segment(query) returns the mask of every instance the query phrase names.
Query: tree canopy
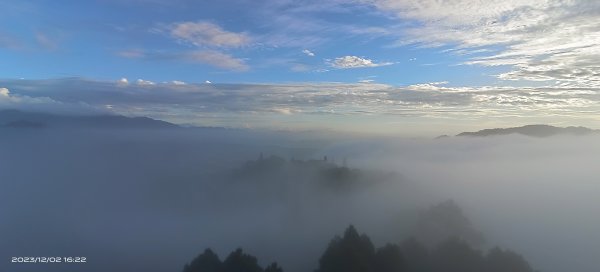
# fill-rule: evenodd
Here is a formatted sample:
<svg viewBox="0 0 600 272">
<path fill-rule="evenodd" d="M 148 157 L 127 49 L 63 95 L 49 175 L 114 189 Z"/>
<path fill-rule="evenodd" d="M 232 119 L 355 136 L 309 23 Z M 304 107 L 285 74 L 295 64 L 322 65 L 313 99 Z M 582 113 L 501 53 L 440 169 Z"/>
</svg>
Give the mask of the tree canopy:
<svg viewBox="0 0 600 272">
<path fill-rule="evenodd" d="M 184 266 L 183 272 L 283 272 L 283 270 L 277 263 L 273 263 L 264 270 L 258 263 L 257 257 L 244 253 L 242 249 L 239 248 L 229 254 L 227 258 L 222 263 L 219 258 L 211 249 L 207 249 L 190 263 Z"/>
<path fill-rule="evenodd" d="M 342 237 L 336 236 L 331 240 L 318 262 L 318 267 L 314 272 L 446 272 L 450 271 L 471 272 L 535 272 L 523 257 L 513 251 L 501 249 L 497 247 L 485 252 L 472 247 L 468 242 L 459 237 L 452 237 L 447 239 L 431 249 L 422 244 L 415 238 L 410 238 L 399 244 L 388 244 L 377 249 L 367 235 L 359 233 L 354 226 L 350 225 L 345 231 Z M 281 272 L 285 271 L 276 263 L 272 263 L 263 269 L 259 264 L 257 258 L 244 252 L 239 248 L 229 254 L 223 262 L 212 250 L 208 249 L 184 266 L 183 272 Z"/>
</svg>

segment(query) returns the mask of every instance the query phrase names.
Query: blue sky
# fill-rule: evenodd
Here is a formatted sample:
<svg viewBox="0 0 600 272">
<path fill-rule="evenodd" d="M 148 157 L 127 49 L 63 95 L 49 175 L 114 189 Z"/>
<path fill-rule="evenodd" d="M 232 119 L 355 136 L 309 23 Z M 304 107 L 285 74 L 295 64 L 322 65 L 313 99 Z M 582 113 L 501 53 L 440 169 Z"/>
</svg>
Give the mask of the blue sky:
<svg viewBox="0 0 600 272">
<path fill-rule="evenodd" d="M 244 90 L 255 84 L 265 85 L 267 90 L 275 90 L 291 84 L 301 89 L 326 93 L 359 87 L 361 92 L 386 93 L 380 100 L 391 105 L 377 107 L 360 100 L 314 106 L 346 112 L 343 116 L 320 115 L 315 119 L 312 109 L 279 104 L 263 100 L 256 108 L 287 109 L 285 121 L 274 122 L 272 127 L 284 127 L 308 118 L 306 128 L 317 119 L 321 123 L 343 118 L 363 119 L 373 115 L 379 120 L 391 119 L 393 123 L 423 123 L 424 127 L 447 117 L 434 114 L 437 110 L 457 115 L 452 122 L 463 123 L 472 117 L 459 114 L 476 110 L 488 124 L 497 118 L 505 120 L 496 124 L 537 122 L 594 124 L 600 83 L 600 69 L 597 64 L 600 59 L 600 4 L 590 1 L 532 0 L 510 0 L 499 2 L 468 0 L 360 0 L 304 1 L 274 0 L 190 1 L 186 0 L 24 1 L 9 1 L 0 4 L 0 77 L 8 97 L 0 106 L 18 107 L 15 98 L 47 98 L 65 104 L 59 98 L 65 86 L 93 89 L 89 84 L 110 83 L 122 90 L 149 86 L 169 90 L 175 85 L 193 85 L 199 90 L 207 90 L 205 84 L 234 84 L 236 90 Z M 137 106 L 138 111 L 118 100 L 116 95 L 109 105 L 89 100 L 76 102 L 122 114 L 144 115 L 202 125 L 192 113 L 184 121 L 169 104 Z M 236 121 L 236 115 L 248 113 L 233 109 L 228 101 L 220 101 L 221 108 L 229 111 L 205 112 L 199 104 L 186 110 L 199 114 L 222 114 L 230 117 L 226 123 L 232 126 L 254 126 Z M 402 96 L 387 102 L 391 92 L 409 96 L 416 89 L 435 93 L 420 94 L 420 97 L 447 97 L 440 101 L 409 101 Z M 394 110 L 412 111 L 412 117 L 394 117 L 388 113 Z M 467 102 L 456 105 L 457 92 L 469 97 Z M 281 120 L 272 113 L 262 113 L 270 119 Z M 289 88 L 270 95 L 289 94 Z M 30 92 L 45 87 L 54 91 Z M 506 111 L 517 117 L 507 120 Z M 156 114 L 158 107 L 162 113 L 171 109 L 169 114 Z"/>
<path fill-rule="evenodd" d="M 8 1 L 3 4 L 3 10 L 9 11 L 2 18 L 2 33 L 17 44 L 13 50 L 2 50 L 2 75 L 9 78 L 29 78 L 80 77 L 110 80 L 123 77 L 156 81 L 215 82 L 354 82 L 368 80 L 397 85 L 454 80 L 451 84 L 490 84 L 495 82 L 494 69 L 461 65 L 466 60 L 465 56 L 443 52 L 450 47 L 428 48 L 421 44 L 399 45 L 400 36 L 382 33 L 389 27 L 396 28 L 419 23 L 411 20 L 397 20 L 383 15 L 373 7 L 362 5 L 346 5 L 323 7 L 316 3 L 307 8 L 301 4 L 285 4 L 281 1 L 204 1 L 195 3 L 187 1 L 66 1 L 60 3 L 49 1 L 26 2 Z M 219 65 L 185 55 L 202 51 L 222 54 L 239 61 L 239 65 Z M 375 67 L 344 69 L 332 67 L 332 59 L 354 56 L 371 61 Z M 197 35 L 193 28 L 203 31 L 216 31 L 231 35 L 231 39 L 242 36 L 245 41 L 216 43 L 209 36 Z M 182 24 L 190 25 L 188 38 L 172 33 Z"/>
</svg>

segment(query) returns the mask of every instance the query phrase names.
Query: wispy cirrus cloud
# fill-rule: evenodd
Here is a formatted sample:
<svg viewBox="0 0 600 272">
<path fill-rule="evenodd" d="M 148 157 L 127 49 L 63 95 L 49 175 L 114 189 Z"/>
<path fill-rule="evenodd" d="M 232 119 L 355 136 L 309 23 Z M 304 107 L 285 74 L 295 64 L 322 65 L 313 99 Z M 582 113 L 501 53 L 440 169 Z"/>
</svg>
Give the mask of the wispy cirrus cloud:
<svg viewBox="0 0 600 272">
<path fill-rule="evenodd" d="M 202 47 L 202 46 L 217 47 L 241 47 L 249 44 L 251 40 L 250 36 L 245 33 L 234 32 L 225 30 L 220 26 L 210 22 L 201 21 L 197 22 L 184 22 L 172 24 L 168 28 L 170 35 L 175 38 Z"/>
<path fill-rule="evenodd" d="M 152 50 L 139 48 L 123 50 L 116 52 L 116 55 L 124 58 L 154 60 L 172 60 L 206 64 L 217 68 L 234 71 L 245 71 L 250 68 L 243 59 L 235 57 L 230 51 L 234 49 L 249 45 L 252 39 L 247 33 L 239 33 L 228 31 L 216 24 L 209 22 L 200 21 L 196 22 L 184 22 L 169 24 L 162 24 L 152 29 L 152 33 L 159 33 L 165 35 L 178 41 L 192 45 L 195 49 L 191 50 L 188 48 L 176 50 L 172 49 L 166 50 Z"/>
<path fill-rule="evenodd" d="M 117 52 L 117 55 L 124 58 L 129 58 L 133 59 L 138 58 L 142 58 L 146 57 L 146 53 L 141 49 L 131 49 L 127 50 L 124 50 Z"/>
<path fill-rule="evenodd" d="M 526 0 L 488 1 L 454 0 L 410 0 L 406 1 L 388 0 L 365 0 L 360 2 L 374 6 L 380 10 L 393 14 L 400 20 L 412 20 L 419 23 L 401 30 L 402 39 L 401 44 L 420 44 L 424 46 L 453 46 L 462 52 L 475 52 L 480 54 L 464 64 L 490 66 L 505 65 L 512 67 L 511 71 L 497 75 L 500 79 L 509 80 L 552 81 L 560 85 L 579 86 L 600 86 L 600 66 L 596 65 L 600 48 L 600 19 L 600 2 L 581 0 Z"/>
<path fill-rule="evenodd" d="M 59 43 L 56 37 L 56 35 L 50 35 L 46 33 L 42 32 L 39 32 L 35 33 L 35 39 L 38 45 L 47 50 L 54 51 L 58 49 L 59 47 Z"/>
<path fill-rule="evenodd" d="M 145 51 L 138 49 L 133 50 L 129 50 L 117 52 L 117 55 L 126 58 L 153 60 L 173 60 L 186 62 L 206 64 L 221 69 L 233 71 L 246 71 L 250 68 L 243 59 L 237 58 L 230 54 L 221 51 L 208 49 L 200 49 L 191 51 L 175 52 L 167 52 Z"/>
<path fill-rule="evenodd" d="M 249 69 L 249 67 L 244 60 L 234 57 L 228 54 L 223 53 L 218 51 L 208 50 L 204 50 L 200 51 L 189 52 L 184 54 L 185 59 L 191 61 L 204 63 L 209 64 L 213 66 L 225 69 L 239 71 L 245 71 Z"/>
</svg>

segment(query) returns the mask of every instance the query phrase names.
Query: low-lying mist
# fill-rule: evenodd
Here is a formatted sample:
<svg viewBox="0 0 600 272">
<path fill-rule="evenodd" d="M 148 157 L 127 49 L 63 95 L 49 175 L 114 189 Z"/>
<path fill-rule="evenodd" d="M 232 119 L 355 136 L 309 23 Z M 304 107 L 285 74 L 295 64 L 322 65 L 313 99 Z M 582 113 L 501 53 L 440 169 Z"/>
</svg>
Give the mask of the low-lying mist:
<svg viewBox="0 0 600 272">
<path fill-rule="evenodd" d="M 600 136 L 560 136 L 540 139 L 521 136 L 476 137 L 454 137 L 435 140 L 419 139 L 369 138 L 347 135 L 278 132 L 219 129 L 60 129 L 0 128 L 0 254 L 5 260 L 0 265 L 2 271 L 162 271 L 181 271 L 183 266 L 209 246 L 222 257 L 239 246 L 256 256 L 265 265 L 275 260 L 287 271 L 314 271 L 319 258 L 333 236 L 340 233 L 351 224 L 370 236 L 376 246 L 399 242 L 413 235 L 419 235 L 418 222 L 423 211 L 439 203 L 452 199 L 482 236 L 478 248 L 487 249 L 497 245 L 521 253 L 535 269 L 546 272 L 571 271 L 594 272 L 600 269 L 596 259 L 600 248 L 600 219 L 597 215 L 600 205 L 597 163 L 600 159 Z M 11 256 L 87 256 L 87 264 L 12 264 L 7 261 Z"/>
</svg>

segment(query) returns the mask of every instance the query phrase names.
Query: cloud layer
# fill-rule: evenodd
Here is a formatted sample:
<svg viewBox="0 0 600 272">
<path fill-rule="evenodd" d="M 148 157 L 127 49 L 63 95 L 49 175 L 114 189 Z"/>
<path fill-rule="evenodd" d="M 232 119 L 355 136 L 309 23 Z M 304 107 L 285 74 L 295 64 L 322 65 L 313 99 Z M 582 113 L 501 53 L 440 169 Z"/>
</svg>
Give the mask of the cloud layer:
<svg viewBox="0 0 600 272">
<path fill-rule="evenodd" d="M 480 126 L 487 120 L 504 121 L 508 124 L 546 123 L 562 125 L 588 125 L 594 127 L 600 108 L 600 88 L 545 87 L 448 87 L 445 82 L 425 83 L 399 87 L 382 84 L 365 83 L 349 84 L 333 83 L 303 84 L 182 84 L 173 82 L 148 84 L 143 79 L 136 84 L 124 84 L 123 80 L 109 82 L 78 79 L 32 81 L 22 80 L 0 82 L 1 86 L 10 86 L 11 92 L 6 94 L 35 99 L 47 99 L 65 105 L 88 105 L 97 109 L 108 109 L 119 114 L 148 116 L 180 123 L 193 123 L 197 125 L 214 125 L 240 127 L 247 125 L 277 128 L 305 120 L 315 129 L 320 123 L 331 123 L 330 127 L 336 128 L 333 120 L 351 120 L 357 118 L 372 118 L 362 122 L 383 127 L 390 122 L 410 122 L 416 118 L 426 124 L 431 121 L 463 123 Z M 358 130 L 362 124 L 358 121 L 351 127 Z M 5 108 L 14 106 L 13 98 L 11 104 L 3 103 Z M 282 119 L 285 115 L 292 119 Z"/>
</svg>

